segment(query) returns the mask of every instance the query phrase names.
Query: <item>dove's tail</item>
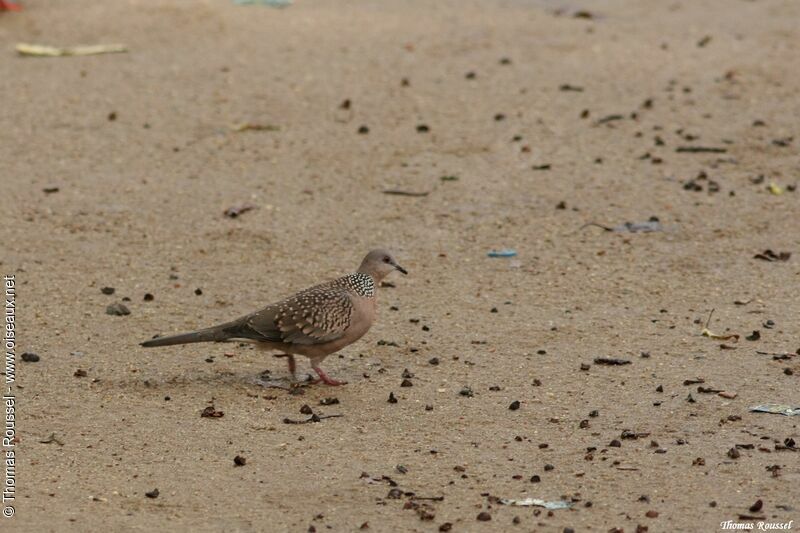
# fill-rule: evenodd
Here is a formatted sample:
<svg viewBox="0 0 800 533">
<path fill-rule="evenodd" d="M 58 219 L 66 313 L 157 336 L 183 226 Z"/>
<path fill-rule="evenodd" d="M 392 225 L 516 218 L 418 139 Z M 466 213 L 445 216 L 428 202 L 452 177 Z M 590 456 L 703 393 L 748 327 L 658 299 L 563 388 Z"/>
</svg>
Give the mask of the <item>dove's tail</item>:
<svg viewBox="0 0 800 533">
<path fill-rule="evenodd" d="M 191 343 L 206 342 L 223 341 L 228 339 L 231 336 L 218 326 L 187 333 L 162 337 L 158 337 L 139 343 L 144 347 L 157 347 Z"/>
</svg>

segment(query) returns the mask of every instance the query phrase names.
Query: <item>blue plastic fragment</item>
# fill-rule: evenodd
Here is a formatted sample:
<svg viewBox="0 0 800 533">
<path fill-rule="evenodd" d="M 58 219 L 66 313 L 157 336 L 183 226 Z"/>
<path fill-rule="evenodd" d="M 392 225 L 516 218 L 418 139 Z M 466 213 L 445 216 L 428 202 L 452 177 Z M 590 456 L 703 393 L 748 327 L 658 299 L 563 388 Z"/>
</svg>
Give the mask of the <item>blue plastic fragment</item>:
<svg viewBox="0 0 800 533">
<path fill-rule="evenodd" d="M 488 257 L 497 258 L 505 258 L 514 257 L 517 255 L 517 251 L 513 249 L 503 249 L 499 250 L 492 250 L 487 253 Z"/>
</svg>

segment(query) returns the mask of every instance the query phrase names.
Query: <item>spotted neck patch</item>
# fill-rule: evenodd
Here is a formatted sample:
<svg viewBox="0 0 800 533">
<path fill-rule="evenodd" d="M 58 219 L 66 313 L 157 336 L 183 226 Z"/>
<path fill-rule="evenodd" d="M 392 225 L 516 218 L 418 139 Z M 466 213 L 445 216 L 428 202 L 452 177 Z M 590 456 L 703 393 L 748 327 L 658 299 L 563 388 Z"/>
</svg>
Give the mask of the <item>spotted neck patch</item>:
<svg viewBox="0 0 800 533">
<path fill-rule="evenodd" d="M 369 298 L 374 297 L 375 293 L 375 284 L 373 279 L 370 275 L 358 272 L 350 275 L 345 278 L 345 281 L 348 287 L 359 296 Z"/>
</svg>

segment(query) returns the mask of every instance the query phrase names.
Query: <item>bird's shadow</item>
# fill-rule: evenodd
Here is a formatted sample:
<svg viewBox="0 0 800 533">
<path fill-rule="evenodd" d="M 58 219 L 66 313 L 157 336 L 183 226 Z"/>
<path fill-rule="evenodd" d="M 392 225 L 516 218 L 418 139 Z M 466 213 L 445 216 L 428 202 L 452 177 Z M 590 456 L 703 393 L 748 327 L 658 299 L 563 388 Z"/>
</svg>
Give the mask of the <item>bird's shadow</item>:
<svg viewBox="0 0 800 533">
<path fill-rule="evenodd" d="M 305 388 L 314 384 L 314 380 L 310 374 L 299 373 L 295 379 L 288 375 L 275 375 L 268 369 L 256 374 L 221 371 L 213 373 L 200 372 L 162 377 L 158 376 L 113 380 L 99 380 L 94 383 L 95 387 L 100 389 L 135 390 L 154 390 L 165 389 L 174 390 L 184 388 L 188 389 L 198 385 L 237 387 L 245 389 L 281 389 L 290 394 L 299 394 Z"/>
</svg>

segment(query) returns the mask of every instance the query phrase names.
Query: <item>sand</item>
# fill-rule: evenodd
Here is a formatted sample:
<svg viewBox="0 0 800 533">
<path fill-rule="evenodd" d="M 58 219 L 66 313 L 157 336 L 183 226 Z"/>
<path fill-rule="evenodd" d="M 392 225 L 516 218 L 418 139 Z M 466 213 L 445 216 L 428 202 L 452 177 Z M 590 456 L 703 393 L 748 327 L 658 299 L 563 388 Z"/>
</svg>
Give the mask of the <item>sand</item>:
<svg viewBox="0 0 800 533">
<path fill-rule="evenodd" d="M 798 208 L 800 84 L 800 4 L 789 0 L 729 1 L 430 1 L 298 0 L 285 10 L 214 1 L 30 1 L 22 13 L 0 14 L 2 272 L 17 277 L 17 480 L 16 517 L 1 520 L 3 531 L 435 531 L 449 523 L 454 531 L 719 531 L 723 522 L 800 522 L 800 455 L 784 447 L 800 441 L 799 418 L 749 412 L 750 406 L 770 402 L 800 404 L 800 212 Z M 286 378 L 286 362 L 237 343 L 144 349 L 137 344 L 151 336 L 194 329 L 237 317 L 316 282 L 351 272 L 369 248 L 391 247 L 411 274 L 379 292 L 380 320 L 362 340 L 325 361 L 323 368 L 349 385 L 301 387 L 299 395 L 257 384 L 262 371 Z M 64 46 L 123 42 L 128 53 L 64 58 L 18 57 L 12 48 L 19 42 Z M 608 232 L 587 222 L 611 227 L 658 217 L 661 232 Z M 496 497 L 571 502 L 571 509 L 502 506 Z M 331 418 L 296 426 L 302 405 Z M 711 332 L 740 335 L 738 342 L 701 336 L 712 308 Z M 766 249 L 793 254 L 785 262 L 754 259 Z M 233 220 L 222 212 L 242 203 L 257 206 Z M 132 314 L 110 317 L 105 308 L 123 302 Z M 621 367 L 596 364 L 600 356 L 630 361 Z M 487 251 L 516 249 L 514 258 L 489 258 Z M 716 148 L 718 152 L 677 152 L 680 147 Z M 36 352 L 40 362 L 21 362 L 21 352 Z M 200 417 L 212 404 L 224 417 Z M 427 195 L 389 196 L 387 188 Z M 400 387 L 407 368 L 412 387 Z"/>
</svg>

